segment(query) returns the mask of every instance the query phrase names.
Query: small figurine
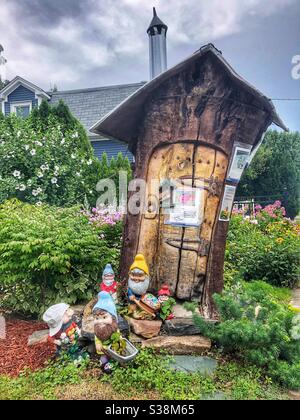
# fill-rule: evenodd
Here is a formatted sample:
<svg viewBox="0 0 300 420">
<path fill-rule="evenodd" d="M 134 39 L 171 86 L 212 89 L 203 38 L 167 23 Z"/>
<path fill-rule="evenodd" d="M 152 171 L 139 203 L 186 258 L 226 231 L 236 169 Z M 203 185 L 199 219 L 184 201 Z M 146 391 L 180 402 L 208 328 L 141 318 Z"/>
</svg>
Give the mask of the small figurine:
<svg viewBox="0 0 300 420">
<path fill-rule="evenodd" d="M 129 274 L 128 285 L 128 298 L 129 302 L 135 302 L 135 300 L 140 300 L 142 296 L 146 293 L 148 289 L 150 284 L 149 269 L 144 257 L 142 254 L 138 254 L 130 268 Z"/>
<path fill-rule="evenodd" d="M 73 320 L 74 313 L 70 306 L 64 303 L 60 303 L 52 306 L 45 312 L 43 316 L 43 320 L 48 324 L 50 330 L 49 335 L 49 341 L 53 343 L 57 346 L 57 355 L 61 355 L 62 352 L 66 353 L 74 359 L 78 359 L 81 355 L 80 354 L 80 349 L 78 345 L 78 341 L 80 337 L 81 332 L 77 324 Z"/>
<path fill-rule="evenodd" d="M 95 342 L 96 352 L 100 357 L 100 363 L 103 368 L 104 372 L 109 373 L 111 372 L 112 368 L 111 364 L 109 362 L 109 358 L 106 352 L 107 346 L 111 337 L 114 333 L 118 331 L 117 312 L 115 304 L 112 297 L 109 292 L 101 291 L 98 296 L 98 301 L 93 309 L 94 323 Z"/>
<path fill-rule="evenodd" d="M 174 319 L 174 315 L 172 312 L 173 306 L 174 306 L 176 302 L 175 301 L 171 296 L 171 294 L 168 285 L 163 285 L 161 289 L 159 290 L 158 295 L 158 299 L 160 303 L 161 307 L 160 312 L 160 317 L 164 320 L 162 321 Z"/>
<path fill-rule="evenodd" d="M 103 291 L 110 293 L 116 305 L 118 302 L 117 292 L 118 284 L 116 280 L 115 279 L 115 274 L 112 268 L 111 264 L 107 264 L 103 272 L 102 277 L 102 282 L 100 286 L 100 290 Z"/>
</svg>

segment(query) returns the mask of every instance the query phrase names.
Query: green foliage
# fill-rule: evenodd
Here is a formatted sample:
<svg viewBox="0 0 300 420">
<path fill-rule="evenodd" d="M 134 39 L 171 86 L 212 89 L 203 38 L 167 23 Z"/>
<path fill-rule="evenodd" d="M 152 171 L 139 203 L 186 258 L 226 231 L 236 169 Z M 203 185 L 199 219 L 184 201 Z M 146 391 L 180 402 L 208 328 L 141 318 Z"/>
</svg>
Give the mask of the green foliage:
<svg viewBox="0 0 300 420">
<path fill-rule="evenodd" d="M 51 107 L 47 102 L 43 102 L 40 108 L 33 111 L 29 117 L 25 119 L 12 115 L 5 118 L 0 118 L 0 159 L 1 163 L 0 184 L 0 203 L 11 198 L 16 198 L 31 203 L 46 203 L 59 206 L 69 206 L 83 202 L 86 196 L 90 204 L 96 203 L 97 196 L 96 185 L 101 176 L 99 160 L 95 156 L 91 145 L 84 129 L 62 102 L 55 107 Z"/>
<path fill-rule="evenodd" d="M 104 345 L 109 346 L 111 345 L 113 351 L 123 356 L 126 354 L 126 346 L 127 348 L 126 342 L 119 331 L 118 331 L 114 333 L 113 333 L 109 340 L 106 342 L 104 342 Z"/>
<path fill-rule="evenodd" d="M 215 374 L 215 382 L 220 389 L 225 393 L 229 393 L 229 397 L 234 400 L 268 400 L 287 399 L 287 394 L 275 384 L 273 384 L 272 379 L 265 375 L 264 371 L 256 366 L 243 363 L 239 363 L 235 361 L 226 362 L 220 363 Z"/>
<path fill-rule="evenodd" d="M 300 248 L 300 237 L 298 233 L 298 227 L 286 219 L 272 220 L 259 220 L 258 224 L 251 223 L 251 221 L 243 220 L 242 216 L 232 216 L 230 223 L 230 227 L 227 240 L 225 259 L 225 280 L 227 284 L 231 282 L 239 271 L 244 280 L 263 280 L 275 286 L 293 287 L 297 282 L 299 276 Z"/>
<path fill-rule="evenodd" d="M 56 393 L 57 387 L 62 386 L 78 384 L 82 381 L 82 375 L 86 368 L 86 364 L 84 364 L 80 367 L 76 367 L 75 363 L 65 363 L 49 363 L 48 367 L 44 369 L 35 372 L 25 371 L 18 378 L 12 378 L 0 376 L 0 394 L 2 400 L 29 400 L 39 398 L 43 398 L 47 400 L 53 400 L 57 398 Z"/>
<path fill-rule="evenodd" d="M 213 393 L 216 389 L 212 379 L 204 377 L 199 374 L 187 374 L 183 372 L 179 372 L 173 371 L 167 368 L 170 359 L 166 356 L 158 357 L 151 349 L 145 349 L 140 351 L 135 360 L 124 368 L 120 367 L 114 370 L 113 375 L 105 377 L 103 380 L 109 382 L 118 393 L 126 389 L 128 396 L 132 395 L 141 394 L 146 391 L 157 391 L 162 399 L 173 400 L 192 400 L 199 399 Z"/>
<path fill-rule="evenodd" d="M 1 301 L 0 306 L 25 313 L 40 314 L 49 306 L 61 300 L 71 304 L 91 298 L 97 289 L 103 268 L 108 263 L 112 263 L 116 270 L 118 266 L 119 255 L 120 231 L 120 223 L 113 226 L 97 227 L 89 223 L 89 219 L 76 208 L 67 208 L 63 209 L 46 206 L 35 206 L 12 200 L 0 206 L 0 285 Z"/>
<path fill-rule="evenodd" d="M 160 318 L 164 321 L 171 315 L 173 308 L 176 303 L 175 299 L 174 299 L 170 297 L 169 299 L 161 304 L 160 313 Z"/>
<path fill-rule="evenodd" d="M 216 324 L 208 323 L 202 318 L 195 314 L 194 317 L 195 323 L 203 334 L 209 337 L 220 346 L 225 352 L 233 354 L 259 367 L 264 368 L 270 377 L 287 387 L 300 388 L 299 366 L 300 360 L 300 340 L 293 338 L 292 330 L 295 322 L 300 323 L 295 314 L 283 301 L 287 301 L 287 296 L 281 291 L 261 282 L 253 282 L 249 283 L 240 283 L 220 295 L 215 295 L 214 299 L 220 316 L 220 322 Z"/>
<path fill-rule="evenodd" d="M 300 170 L 299 162 L 300 160 L 300 132 L 288 133 L 280 133 L 276 131 L 269 131 L 266 136 L 264 141 L 250 165 L 243 175 L 237 191 L 237 197 L 271 196 L 281 197 L 285 208 L 289 217 L 294 218 L 298 213 L 300 209 L 299 192 Z"/>
</svg>

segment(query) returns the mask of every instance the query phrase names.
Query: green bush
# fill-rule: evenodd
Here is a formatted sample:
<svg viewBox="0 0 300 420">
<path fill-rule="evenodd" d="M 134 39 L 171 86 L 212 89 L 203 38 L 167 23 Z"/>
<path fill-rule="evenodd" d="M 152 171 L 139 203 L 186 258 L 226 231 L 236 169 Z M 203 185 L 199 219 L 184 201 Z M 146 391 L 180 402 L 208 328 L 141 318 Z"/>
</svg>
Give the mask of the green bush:
<svg viewBox="0 0 300 420">
<path fill-rule="evenodd" d="M 237 356 L 261 368 L 265 369 L 269 376 L 283 385 L 292 388 L 300 389 L 300 336 L 295 336 L 294 331 L 300 327 L 300 317 L 285 303 L 288 299 L 287 292 L 283 292 L 263 282 L 252 282 L 250 283 L 240 283 L 220 295 L 215 295 L 214 299 L 220 316 L 220 322 L 216 324 L 208 323 L 198 315 L 194 315 L 195 322 L 203 334 L 209 337 L 220 346 L 226 352 Z"/>
<path fill-rule="evenodd" d="M 79 301 L 90 299 L 97 289 L 102 270 L 106 263 L 112 263 L 115 269 L 118 268 L 121 228 L 120 222 L 110 226 L 98 227 L 90 223 L 88 218 L 77 207 L 64 209 L 46 206 L 35 206 L 12 200 L 0 206 L 0 288 L 1 300 L 0 307 L 24 313 L 41 314 L 48 306 L 60 301 L 73 304 Z"/>
<path fill-rule="evenodd" d="M 233 215 L 230 225 L 227 241 L 225 259 L 226 259 L 225 270 L 225 278 L 228 283 L 232 279 L 232 275 L 238 271 L 245 280 L 263 280 L 275 286 L 293 287 L 297 283 L 299 275 L 300 238 L 297 227 L 286 219 L 281 218 L 274 220 L 258 219 L 255 224 L 248 220 L 243 220 L 242 216 L 237 215 Z"/>
<path fill-rule="evenodd" d="M 15 198 L 31 203 L 45 203 L 58 206 L 71 206 L 78 203 L 82 204 L 86 196 L 90 204 L 95 204 L 97 198 L 96 185 L 101 177 L 100 162 L 95 156 L 85 130 L 62 103 L 52 108 L 45 102 L 39 110 L 35 110 L 27 119 L 11 115 L 5 118 L 0 118 L 0 203 L 8 199 Z"/>
</svg>

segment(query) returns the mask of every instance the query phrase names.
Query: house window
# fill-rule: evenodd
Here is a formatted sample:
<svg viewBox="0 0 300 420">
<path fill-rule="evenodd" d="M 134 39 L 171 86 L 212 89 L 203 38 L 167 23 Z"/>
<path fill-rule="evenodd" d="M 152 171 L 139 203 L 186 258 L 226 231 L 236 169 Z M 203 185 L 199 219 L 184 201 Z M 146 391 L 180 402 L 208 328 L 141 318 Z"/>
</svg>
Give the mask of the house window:
<svg viewBox="0 0 300 420">
<path fill-rule="evenodd" d="M 18 116 L 24 118 L 28 117 L 32 109 L 32 103 L 30 102 L 25 102 L 21 103 L 15 103 L 11 104 L 12 110 L 12 112 L 16 114 Z"/>
</svg>

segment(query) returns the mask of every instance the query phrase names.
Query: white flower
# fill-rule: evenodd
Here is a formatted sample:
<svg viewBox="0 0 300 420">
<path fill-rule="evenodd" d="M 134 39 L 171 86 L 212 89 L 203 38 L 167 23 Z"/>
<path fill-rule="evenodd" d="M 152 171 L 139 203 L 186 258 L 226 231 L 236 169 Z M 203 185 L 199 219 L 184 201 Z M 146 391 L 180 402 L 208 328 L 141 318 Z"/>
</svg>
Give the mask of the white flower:
<svg viewBox="0 0 300 420">
<path fill-rule="evenodd" d="M 59 171 L 55 171 L 54 174 L 56 177 L 59 175 Z"/>
<path fill-rule="evenodd" d="M 76 176 L 80 177 L 81 175 L 81 173 L 80 172 L 76 172 Z"/>
<path fill-rule="evenodd" d="M 54 166 L 55 171 L 59 171 L 60 169 L 60 167 L 56 165 L 55 168 Z"/>
<path fill-rule="evenodd" d="M 32 180 L 28 180 L 27 182 L 27 186 L 30 187 L 32 186 Z"/>
<path fill-rule="evenodd" d="M 39 187 L 37 190 L 37 193 L 40 194 L 44 191 Z"/>
<path fill-rule="evenodd" d="M 37 141 L 35 141 L 35 144 L 39 146 L 43 146 L 43 144 L 41 142 Z"/>
<path fill-rule="evenodd" d="M 37 174 L 38 178 L 43 178 L 44 175 L 40 170 Z"/>
<path fill-rule="evenodd" d="M 38 191 L 37 190 L 33 190 L 32 193 L 33 196 L 38 196 Z"/>
<path fill-rule="evenodd" d="M 58 181 L 56 177 L 54 177 L 51 179 L 51 183 L 53 184 L 57 184 L 57 180 Z"/>
<path fill-rule="evenodd" d="M 79 137 L 78 132 L 75 132 L 72 136 L 72 138 L 78 138 Z"/>
<path fill-rule="evenodd" d="M 26 190 L 26 186 L 23 184 L 22 183 L 19 187 L 20 192 L 21 191 L 25 191 Z"/>
<path fill-rule="evenodd" d="M 34 149 L 33 148 L 30 152 L 31 156 L 35 156 L 36 154 L 36 150 Z"/>
<path fill-rule="evenodd" d="M 24 147 L 26 151 L 28 151 L 30 147 L 29 145 L 25 145 Z"/>
<path fill-rule="evenodd" d="M 64 145 L 65 143 L 65 139 L 63 139 L 62 138 L 61 145 Z"/>
<path fill-rule="evenodd" d="M 17 170 L 16 169 L 13 173 L 13 176 L 16 178 L 20 178 L 21 176 L 21 172 Z"/>
<path fill-rule="evenodd" d="M 89 166 L 92 165 L 93 161 L 91 159 L 87 161 L 87 165 Z"/>
<path fill-rule="evenodd" d="M 36 206 L 40 207 L 44 204 L 43 203 L 39 201 L 39 202 L 36 203 Z"/>
<path fill-rule="evenodd" d="M 17 133 L 17 137 L 20 137 L 21 135 L 21 131 L 18 131 Z"/>
<path fill-rule="evenodd" d="M 49 170 L 49 165 L 48 164 L 44 164 L 42 165 L 41 165 L 40 169 L 43 171 Z"/>
<path fill-rule="evenodd" d="M 71 154 L 71 158 L 74 159 L 76 159 L 76 155 L 75 154 Z"/>
</svg>

